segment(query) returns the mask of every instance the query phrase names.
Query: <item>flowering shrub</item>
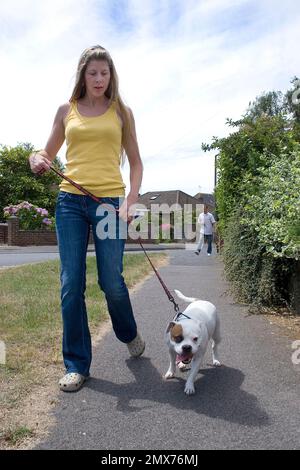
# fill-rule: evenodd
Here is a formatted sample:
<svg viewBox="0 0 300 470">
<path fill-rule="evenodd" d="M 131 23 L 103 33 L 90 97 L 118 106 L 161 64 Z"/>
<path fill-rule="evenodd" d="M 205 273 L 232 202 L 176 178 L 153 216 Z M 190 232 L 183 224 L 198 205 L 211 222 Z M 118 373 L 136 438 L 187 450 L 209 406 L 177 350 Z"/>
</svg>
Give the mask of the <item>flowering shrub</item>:
<svg viewBox="0 0 300 470">
<path fill-rule="evenodd" d="M 160 241 L 162 241 L 166 242 L 171 241 L 173 237 L 172 234 L 173 225 L 166 223 L 164 223 L 160 225 Z"/>
<path fill-rule="evenodd" d="M 11 205 L 4 208 L 4 217 L 7 218 L 11 216 L 18 216 L 20 223 L 20 228 L 26 230 L 52 229 L 54 228 L 55 222 L 53 217 L 49 217 L 49 213 L 46 209 L 40 208 L 26 201 L 24 201 L 17 205 Z"/>
</svg>

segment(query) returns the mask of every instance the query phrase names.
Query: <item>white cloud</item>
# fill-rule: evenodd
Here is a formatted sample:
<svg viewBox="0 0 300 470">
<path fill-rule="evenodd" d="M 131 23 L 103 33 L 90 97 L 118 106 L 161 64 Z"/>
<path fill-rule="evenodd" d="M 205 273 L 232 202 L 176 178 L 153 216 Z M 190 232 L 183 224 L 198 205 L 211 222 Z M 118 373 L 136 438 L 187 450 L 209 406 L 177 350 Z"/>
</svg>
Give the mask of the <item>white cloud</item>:
<svg viewBox="0 0 300 470">
<path fill-rule="evenodd" d="M 49 134 L 57 107 L 70 97 L 79 56 L 85 47 L 99 43 L 110 50 L 118 71 L 122 96 L 134 111 L 141 153 L 146 166 L 142 191 L 161 189 L 181 189 L 191 194 L 198 192 L 200 188 L 212 191 L 214 184 L 213 156 L 202 153 L 201 142 L 210 142 L 212 135 L 221 136 L 228 133 L 225 123 L 226 117 L 239 118 L 249 103 L 261 92 L 273 89 L 286 90 L 289 86 L 289 80 L 299 71 L 299 59 L 296 46 L 299 42 L 299 10 L 297 1 L 287 0 L 283 5 L 280 1 L 216 0 L 164 0 L 119 0 L 68 0 L 22 1 L 12 0 L 0 4 L 2 110 L 0 123 L 1 133 L 0 142 L 9 146 L 21 141 L 32 142 L 37 149 L 43 147 Z M 123 173 L 128 184 L 128 165 Z M 58 154 L 64 160 L 65 146 Z"/>
</svg>

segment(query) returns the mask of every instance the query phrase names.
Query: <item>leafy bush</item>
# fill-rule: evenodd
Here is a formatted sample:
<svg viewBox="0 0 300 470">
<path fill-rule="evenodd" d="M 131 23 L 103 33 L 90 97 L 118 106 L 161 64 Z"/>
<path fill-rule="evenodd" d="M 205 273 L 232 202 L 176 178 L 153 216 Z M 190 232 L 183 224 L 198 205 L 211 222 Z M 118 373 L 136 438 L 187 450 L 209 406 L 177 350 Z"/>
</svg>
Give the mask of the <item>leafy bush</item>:
<svg viewBox="0 0 300 470">
<path fill-rule="evenodd" d="M 278 157 L 274 157 L 272 164 L 267 168 L 260 168 L 259 175 L 256 179 L 256 191 L 253 195 L 248 189 L 248 201 L 244 208 L 242 218 L 242 222 L 257 234 L 257 241 L 259 245 L 265 248 L 266 252 L 277 258 L 291 258 L 296 260 L 300 259 L 300 243 L 296 225 L 300 212 L 300 146 L 296 144 L 294 152 L 288 153 L 282 152 Z M 246 183 L 244 187 L 246 190 Z"/>
<path fill-rule="evenodd" d="M 4 208 L 4 217 L 7 218 L 14 215 L 19 218 L 20 225 L 20 229 L 27 230 L 54 229 L 55 224 L 55 220 L 53 217 L 49 217 L 49 214 L 47 210 L 36 206 L 26 201 L 24 201 L 17 205 L 11 205 Z"/>
<path fill-rule="evenodd" d="M 29 155 L 35 150 L 32 145 L 28 143 L 20 143 L 15 147 L 11 147 L 0 145 L 0 221 L 1 221 L 4 208 L 10 204 L 18 204 L 22 201 L 29 201 L 39 207 L 47 207 L 49 213 L 53 216 L 55 212 L 56 201 L 58 190 L 58 186 L 61 180 L 54 172 L 49 171 L 41 176 L 34 175 L 31 171 L 28 160 Z M 53 162 L 55 167 L 62 171 L 63 167 L 58 157 Z"/>
<path fill-rule="evenodd" d="M 231 217 L 225 232 L 225 238 L 226 242 L 224 246 L 223 253 L 226 277 L 231 282 L 231 289 L 239 300 L 258 306 L 267 305 L 278 306 L 290 302 L 288 288 L 289 280 L 293 267 L 293 263 L 286 259 L 279 259 L 268 253 L 263 245 L 259 241 L 258 235 L 256 231 L 241 223 L 242 215 L 242 209 L 238 209 Z"/>
<path fill-rule="evenodd" d="M 291 301 L 290 280 L 300 257 L 300 109 L 300 105 L 293 103 L 292 98 L 298 82 L 295 78 L 292 82 L 294 87 L 283 96 L 281 92 L 267 92 L 251 103 L 245 115 L 238 121 L 226 121 L 235 130 L 225 138 L 214 137 L 211 145 L 202 144 L 204 150 L 218 150 L 217 161 L 217 172 L 218 176 L 216 191 L 217 211 L 219 220 L 218 231 L 224 242 L 223 250 L 226 275 L 238 297 L 257 306 L 285 305 Z"/>
</svg>

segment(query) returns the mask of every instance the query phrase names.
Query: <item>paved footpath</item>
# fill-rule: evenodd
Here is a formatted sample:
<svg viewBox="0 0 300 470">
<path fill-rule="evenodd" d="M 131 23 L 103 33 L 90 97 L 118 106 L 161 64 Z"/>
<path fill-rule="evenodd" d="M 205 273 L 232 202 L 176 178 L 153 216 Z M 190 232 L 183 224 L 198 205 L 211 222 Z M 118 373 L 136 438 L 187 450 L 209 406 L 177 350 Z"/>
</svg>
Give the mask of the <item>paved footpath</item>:
<svg viewBox="0 0 300 470">
<path fill-rule="evenodd" d="M 165 381 L 161 378 L 168 368 L 167 348 L 164 342 L 164 333 L 166 326 L 173 316 L 173 309 L 155 277 L 148 279 L 138 291 L 131 296 L 138 324 L 147 342 L 145 354 L 141 359 L 128 358 L 127 348 L 116 340 L 114 334 L 110 330 L 94 350 L 92 377 L 85 387 L 75 394 L 61 393 L 59 402 L 54 412 L 58 424 L 50 433 L 46 441 L 39 444 L 37 449 L 72 449 L 125 450 L 136 449 L 155 450 L 180 449 L 299 449 L 300 445 L 300 370 L 296 370 L 291 361 L 291 340 L 283 335 L 279 328 L 269 323 L 266 318 L 259 316 L 247 316 L 247 308 L 234 302 L 226 292 L 228 287 L 222 277 L 222 265 L 218 256 L 207 257 L 204 253 L 197 257 L 193 252 L 180 250 L 169 252 L 171 264 L 159 270 L 170 289 L 178 288 L 187 296 L 196 296 L 213 302 L 217 307 L 221 316 L 223 341 L 220 346 L 220 356 L 224 366 L 216 369 L 211 366 L 211 354 L 207 354 L 196 383 L 196 395 L 187 397 L 183 393 L 185 373 L 178 372 L 174 380 Z"/>
</svg>

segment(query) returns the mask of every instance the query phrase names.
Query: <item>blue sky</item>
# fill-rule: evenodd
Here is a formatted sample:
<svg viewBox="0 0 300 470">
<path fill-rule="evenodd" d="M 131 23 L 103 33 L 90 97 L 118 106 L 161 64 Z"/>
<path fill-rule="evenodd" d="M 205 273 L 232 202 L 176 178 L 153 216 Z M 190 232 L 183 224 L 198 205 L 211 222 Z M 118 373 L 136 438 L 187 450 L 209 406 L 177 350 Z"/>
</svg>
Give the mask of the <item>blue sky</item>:
<svg viewBox="0 0 300 470">
<path fill-rule="evenodd" d="M 13 146 L 20 142 L 31 142 L 37 149 L 45 146 L 57 107 L 69 99 L 72 89 L 78 60 L 82 50 L 91 45 L 100 44 L 110 51 L 119 74 L 121 95 L 134 112 L 141 154 L 145 170 L 141 192 L 174 189 L 179 189 L 193 195 L 199 191 L 212 192 L 214 184 L 214 155 L 201 152 L 201 142 L 210 142 L 212 136 L 227 136 L 226 117 L 237 119 L 245 110 L 249 102 L 264 91 L 289 89 L 291 77 L 299 74 L 299 42 L 300 6 L 297 0 L 163 0 L 44 0 L 40 2 L 32 0 L 11 0 L 0 3 L 0 46 L 2 103 L 0 143 Z M 123 171 L 125 180 L 128 185 L 128 164 Z M 59 152 L 60 159 L 65 160 L 65 146 Z"/>
</svg>

